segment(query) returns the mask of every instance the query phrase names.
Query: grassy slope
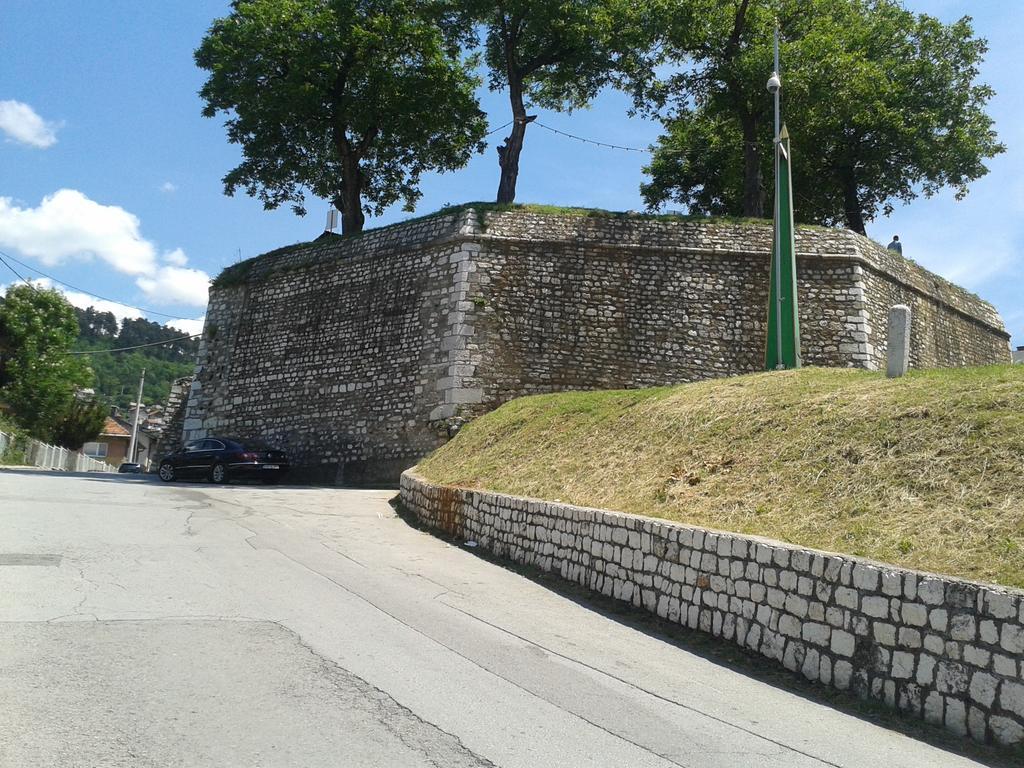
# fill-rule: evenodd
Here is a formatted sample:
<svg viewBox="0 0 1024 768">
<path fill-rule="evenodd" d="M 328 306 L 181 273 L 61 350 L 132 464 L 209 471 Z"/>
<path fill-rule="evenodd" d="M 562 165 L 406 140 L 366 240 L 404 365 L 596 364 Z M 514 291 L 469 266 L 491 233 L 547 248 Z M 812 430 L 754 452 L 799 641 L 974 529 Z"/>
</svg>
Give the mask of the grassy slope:
<svg viewBox="0 0 1024 768">
<path fill-rule="evenodd" d="M 864 371 L 821 369 L 755 375 L 650 390 L 565 393 L 519 399 L 466 426 L 457 438 L 422 462 L 419 471 L 435 481 L 662 517 L 725 530 L 757 534 L 816 548 L 860 555 L 906 566 L 1024 588 L 1024 366 L 983 368 L 916 372 L 895 381 Z"/>
</svg>

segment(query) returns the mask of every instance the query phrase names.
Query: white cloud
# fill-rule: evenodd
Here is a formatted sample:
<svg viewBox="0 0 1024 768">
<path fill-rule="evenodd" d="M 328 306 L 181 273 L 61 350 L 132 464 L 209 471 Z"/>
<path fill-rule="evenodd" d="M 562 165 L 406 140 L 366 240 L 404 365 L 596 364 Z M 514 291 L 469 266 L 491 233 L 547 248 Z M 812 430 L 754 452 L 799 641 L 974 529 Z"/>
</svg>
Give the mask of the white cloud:
<svg viewBox="0 0 1024 768">
<path fill-rule="evenodd" d="M 146 303 L 206 306 L 210 276 L 203 270 L 187 267 L 188 259 L 181 247 L 166 251 L 158 261 L 156 245 L 142 237 L 138 218 L 123 208 L 99 204 L 76 190 L 63 189 L 47 197 L 35 208 L 21 207 L 10 198 L 0 197 L 0 248 L 8 247 L 51 267 L 67 260 L 99 258 L 119 272 L 135 276 L 136 284 L 146 297 Z M 102 300 L 85 297 L 78 306 L 101 306 Z M 126 316 L 126 308 L 111 304 L 109 309 L 120 318 Z M 145 316 L 139 309 L 135 316 Z"/>
<path fill-rule="evenodd" d="M 136 275 L 148 275 L 157 271 L 155 247 L 140 235 L 138 217 L 119 207 L 99 204 L 76 190 L 62 189 L 44 199 L 36 208 L 21 208 L 10 198 L 0 196 L 0 245 L 16 249 L 25 255 L 37 259 L 47 266 L 53 266 L 73 257 L 99 257 L 120 272 Z"/>
<path fill-rule="evenodd" d="M 176 192 L 178 188 L 175 184 L 169 181 L 165 181 L 159 188 L 161 192 L 170 194 Z"/>
<path fill-rule="evenodd" d="M 196 319 L 182 319 L 170 320 L 165 323 L 166 326 L 180 330 L 189 335 L 197 335 L 203 332 L 205 321 L 205 315 Z"/>
<path fill-rule="evenodd" d="M 163 257 L 166 262 L 174 266 L 183 267 L 187 264 L 187 257 L 181 248 L 177 248 L 172 251 L 165 253 Z"/>
<path fill-rule="evenodd" d="M 176 266 L 161 266 L 150 275 L 137 278 L 135 282 L 151 301 L 163 304 L 184 304 L 194 306 L 207 306 L 210 276 L 201 270 Z"/>
<path fill-rule="evenodd" d="M 10 140 L 40 148 L 47 148 L 56 143 L 56 125 L 43 119 L 27 104 L 13 100 L 1 100 L 0 105 L 0 130 L 7 134 Z"/>
</svg>

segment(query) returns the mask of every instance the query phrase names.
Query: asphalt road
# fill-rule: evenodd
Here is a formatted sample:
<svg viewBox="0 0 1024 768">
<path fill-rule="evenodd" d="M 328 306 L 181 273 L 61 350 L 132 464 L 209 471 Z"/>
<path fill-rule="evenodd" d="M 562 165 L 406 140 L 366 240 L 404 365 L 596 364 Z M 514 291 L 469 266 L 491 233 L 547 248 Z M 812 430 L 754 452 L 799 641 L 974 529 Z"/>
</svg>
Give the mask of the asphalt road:
<svg viewBox="0 0 1024 768">
<path fill-rule="evenodd" d="M 874 718 L 836 709 L 802 691 L 707 655 L 703 644 L 661 634 L 652 626 L 609 613 L 569 592 L 561 593 L 409 526 L 388 505 L 395 492 L 252 486 L 167 485 L 137 477 L 0 471 L 0 767 L 76 766 L 293 766 L 300 768 L 351 766 L 572 766 L 746 768 L 973 766 L 983 762 L 954 753 L 947 744 L 882 727 Z"/>
</svg>

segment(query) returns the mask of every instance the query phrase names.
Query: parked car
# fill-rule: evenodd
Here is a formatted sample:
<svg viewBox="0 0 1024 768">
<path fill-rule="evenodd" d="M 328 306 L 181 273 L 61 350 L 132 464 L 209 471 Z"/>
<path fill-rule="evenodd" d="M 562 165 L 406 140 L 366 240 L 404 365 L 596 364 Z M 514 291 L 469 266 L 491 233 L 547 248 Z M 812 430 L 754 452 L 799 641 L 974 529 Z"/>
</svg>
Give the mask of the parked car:
<svg viewBox="0 0 1024 768">
<path fill-rule="evenodd" d="M 139 463 L 129 462 L 124 462 L 119 465 L 118 470 L 119 473 L 131 473 L 136 474 L 142 472 L 142 468 Z"/>
<path fill-rule="evenodd" d="M 179 450 L 161 459 L 158 471 L 161 480 L 169 482 L 179 479 L 197 479 L 206 478 L 215 483 L 222 484 L 234 479 L 257 479 L 267 483 L 277 482 L 290 468 L 286 453 L 256 440 L 239 440 L 220 437 L 211 437 L 190 442 Z"/>
</svg>

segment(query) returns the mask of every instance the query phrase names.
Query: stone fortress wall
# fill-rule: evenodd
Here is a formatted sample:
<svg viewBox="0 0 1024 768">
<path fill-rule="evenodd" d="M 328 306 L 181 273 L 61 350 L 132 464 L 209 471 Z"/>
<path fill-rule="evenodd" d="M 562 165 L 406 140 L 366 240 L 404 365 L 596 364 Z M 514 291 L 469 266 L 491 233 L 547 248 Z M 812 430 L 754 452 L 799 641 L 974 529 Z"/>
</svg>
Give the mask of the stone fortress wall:
<svg viewBox="0 0 1024 768">
<path fill-rule="evenodd" d="M 194 377 L 190 375 L 173 381 L 164 409 L 165 419 L 164 428 L 159 437 L 155 448 L 152 453 L 155 460 L 175 451 L 181 447 L 184 420 L 188 397 Z"/>
<path fill-rule="evenodd" d="M 346 238 L 327 234 L 310 243 L 275 251 L 226 269 L 212 288 L 203 341 L 183 423 L 184 440 L 215 434 L 266 438 L 289 451 L 304 480 L 352 483 L 389 481 L 446 440 L 462 422 L 517 396 L 571 389 L 628 388 L 670 384 L 762 370 L 771 225 L 592 213 L 548 213 L 468 207 Z M 807 365 L 884 368 L 887 310 L 896 302 L 913 307 L 911 365 L 925 367 L 1009 362 L 1008 336 L 996 311 L 984 301 L 866 239 L 845 230 L 799 228 L 797 242 L 803 361 Z"/>
</svg>

